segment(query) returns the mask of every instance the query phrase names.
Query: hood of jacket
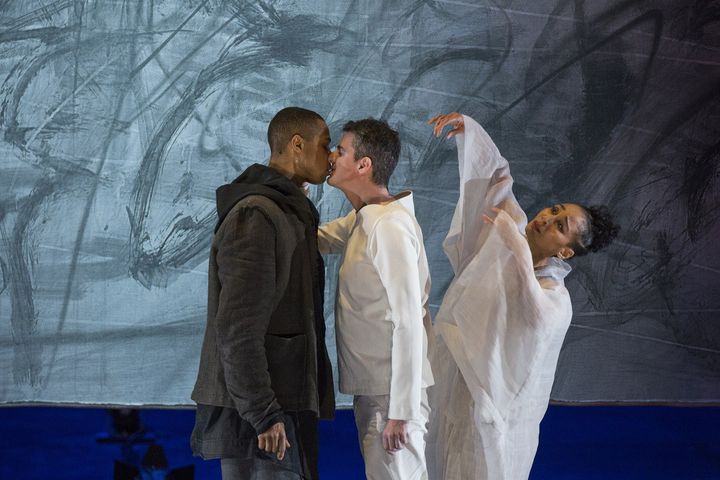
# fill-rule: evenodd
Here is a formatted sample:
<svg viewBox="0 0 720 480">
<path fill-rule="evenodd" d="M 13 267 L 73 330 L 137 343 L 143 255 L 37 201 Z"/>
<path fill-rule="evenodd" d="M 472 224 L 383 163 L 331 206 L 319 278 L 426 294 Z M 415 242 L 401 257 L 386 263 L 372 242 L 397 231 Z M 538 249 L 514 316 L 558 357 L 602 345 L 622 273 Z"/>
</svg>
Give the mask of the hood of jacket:
<svg viewBox="0 0 720 480">
<path fill-rule="evenodd" d="M 301 189 L 286 177 L 276 170 L 265 165 L 253 164 L 234 180 L 230 183 L 223 185 L 216 190 L 216 200 L 218 220 L 215 232 L 226 216 L 239 201 L 250 195 L 261 195 L 273 200 L 285 213 L 293 213 L 306 223 L 318 223 L 318 214 L 314 207 Z"/>
</svg>

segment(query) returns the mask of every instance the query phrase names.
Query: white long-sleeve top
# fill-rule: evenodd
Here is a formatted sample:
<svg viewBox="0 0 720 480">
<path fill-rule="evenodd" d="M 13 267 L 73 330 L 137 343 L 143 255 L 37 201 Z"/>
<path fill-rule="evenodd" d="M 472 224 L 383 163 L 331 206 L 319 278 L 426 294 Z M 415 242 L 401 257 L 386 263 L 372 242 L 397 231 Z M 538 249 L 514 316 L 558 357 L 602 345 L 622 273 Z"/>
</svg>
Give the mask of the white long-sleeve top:
<svg viewBox="0 0 720 480">
<path fill-rule="evenodd" d="M 443 245 L 455 273 L 436 318 L 435 331 L 438 337 L 432 357 L 434 371 L 438 373 L 438 381 L 431 398 L 431 407 L 435 413 L 431 421 L 428 456 L 430 478 L 458 479 L 465 478 L 519 480 L 528 476 L 537 444 L 537 429 L 547 407 L 561 346 L 572 316 L 570 297 L 562 281 L 571 269 L 564 261 L 554 258 L 543 268 L 534 271 L 529 245 L 523 234 L 527 219 L 512 191 L 513 181 L 508 164 L 484 129 L 470 117 L 464 116 L 465 134 L 456 135 L 460 176 L 460 196 L 448 234 Z M 492 215 L 492 207 L 503 209 L 492 226 L 482 222 L 482 214 Z M 472 399 L 472 405 L 460 408 L 455 404 L 465 388 Z M 452 410 L 471 412 L 472 418 L 453 418 Z M 456 368 L 462 373 L 462 384 L 448 375 Z M 478 432 L 482 442 L 475 441 Z"/>
<path fill-rule="evenodd" d="M 421 229 L 415 218 L 412 193 L 404 192 L 396 197 L 395 201 L 385 204 L 371 204 L 320 227 L 317 239 L 321 253 L 343 253 L 338 279 L 335 317 L 340 391 L 352 395 L 390 395 L 388 418 L 400 420 L 422 419 L 420 410 L 422 388 L 432 385 L 433 380 L 427 355 L 427 340 L 431 322 L 426 306 L 430 289 L 430 277 Z"/>
</svg>

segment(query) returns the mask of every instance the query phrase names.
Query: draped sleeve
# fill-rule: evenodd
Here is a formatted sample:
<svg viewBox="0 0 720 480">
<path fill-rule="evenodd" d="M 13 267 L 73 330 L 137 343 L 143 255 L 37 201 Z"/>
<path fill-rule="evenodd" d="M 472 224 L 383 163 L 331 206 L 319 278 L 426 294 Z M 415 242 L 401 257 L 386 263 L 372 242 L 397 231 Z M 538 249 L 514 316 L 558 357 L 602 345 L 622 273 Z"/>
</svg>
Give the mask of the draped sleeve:
<svg viewBox="0 0 720 480">
<path fill-rule="evenodd" d="M 493 207 L 501 208 L 511 216 L 521 231 L 528 222 L 525 214 L 517 202 L 512 191 L 513 179 L 510 173 L 508 162 L 500 153 L 495 144 L 485 130 L 474 119 L 464 115 L 465 133 L 456 136 L 460 185 L 460 194 L 449 231 L 443 243 L 443 248 L 456 275 L 481 248 L 487 239 L 487 228 L 482 220 L 482 214 L 491 214 Z"/>
<path fill-rule="evenodd" d="M 545 357 L 546 351 L 558 330 L 566 331 L 572 315 L 572 311 L 568 292 L 562 284 L 553 283 L 552 288 L 543 288 L 535 275 L 530 251 L 526 239 L 521 235 L 513 218 L 504 211 L 496 217 L 495 224 L 486 227 L 488 232 L 482 249 L 473 256 L 448 290 L 436 320 L 436 332 L 442 337 L 458 366 L 478 408 L 477 412 L 483 422 L 495 424 L 499 429 L 503 428 L 513 402 Z"/>
</svg>

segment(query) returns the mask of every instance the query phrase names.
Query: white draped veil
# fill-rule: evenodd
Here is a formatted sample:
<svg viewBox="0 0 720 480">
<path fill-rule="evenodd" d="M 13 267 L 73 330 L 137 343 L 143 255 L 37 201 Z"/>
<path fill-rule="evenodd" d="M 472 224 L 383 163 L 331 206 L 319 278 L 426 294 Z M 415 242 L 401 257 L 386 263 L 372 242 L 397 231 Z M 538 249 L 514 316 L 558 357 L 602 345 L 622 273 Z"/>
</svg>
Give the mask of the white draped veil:
<svg viewBox="0 0 720 480">
<path fill-rule="evenodd" d="M 437 384 L 431 392 L 432 419 L 428 447 L 428 460 L 431 478 L 501 478 L 516 480 L 528 476 L 537 445 L 537 427 L 546 409 L 560 348 L 572 315 L 571 302 L 562 281 L 571 268 L 559 259 L 552 259 L 548 266 L 535 272 L 527 240 L 522 233 L 527 221 L 512 192 L 512 180 L 507 163 L 485 131 L 471 118 L 465 116 L 465 134 L 457 136 L 461 187 L 459 200 L 444 247 L 454 269 L 455 277 L 446 293 L 435 322 L 436 344 L 432 353 L 432 365 Z M 491 226 L 482 222 L 482 214 L 493 216 L 492 207 L 502 209 Z"/>
</svg>

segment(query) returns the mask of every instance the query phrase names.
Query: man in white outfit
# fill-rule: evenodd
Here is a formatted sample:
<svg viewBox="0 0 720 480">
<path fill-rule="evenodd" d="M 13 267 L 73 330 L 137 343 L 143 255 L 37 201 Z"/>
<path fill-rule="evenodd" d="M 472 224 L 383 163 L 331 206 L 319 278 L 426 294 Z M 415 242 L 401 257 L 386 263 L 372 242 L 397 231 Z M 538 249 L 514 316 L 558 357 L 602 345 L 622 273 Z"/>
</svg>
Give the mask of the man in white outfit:
<svg viewBox="0 0 720 480">
<path fill-rule="evenodd" d="M 367 479 L 427 479 L 424 453 L 426 428 L 429 412 L 426 390 L 433 382 L 427 355 L 427 333 L 432 326 L 426 305 L 430 288 L 429 272 L 421 230 L 415 218 L 412 193 L 405 192 L 392 196 L 386 187 L 399 158 L 400 142 L 398 134 L 382 121 L 366 119 L 347 123 L 338 146 L 330 156 L 331 172 L 328 183 L 344 192 L 354 209 L 347 215 L 320 227 L 318 237 L 319 250 L 323 253 L 341 253 L 343 257 L 339 271 L 336 306 L 336 330 L 340 391 L 354 396 L 354 410 Z"/>
</svg>

